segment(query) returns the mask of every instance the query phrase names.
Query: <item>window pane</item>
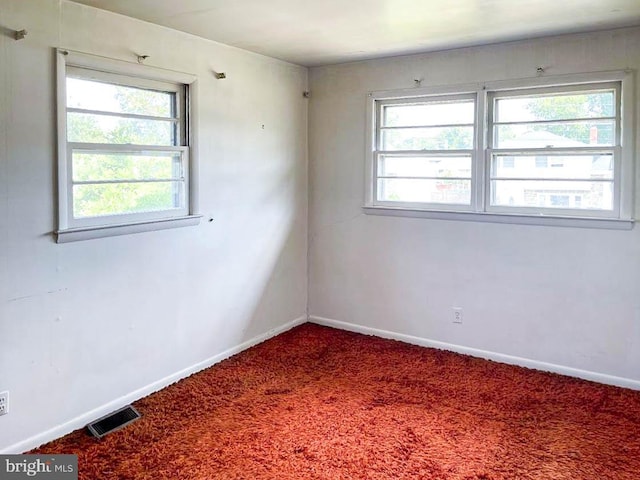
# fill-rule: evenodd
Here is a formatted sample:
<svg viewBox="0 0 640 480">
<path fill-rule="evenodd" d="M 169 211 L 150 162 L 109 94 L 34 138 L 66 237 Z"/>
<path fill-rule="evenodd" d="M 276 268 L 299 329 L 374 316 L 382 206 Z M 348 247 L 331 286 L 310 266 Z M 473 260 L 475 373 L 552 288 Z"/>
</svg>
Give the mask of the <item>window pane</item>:
<svg viewBox="0 0 640 480">
<path fill-rule="evenodd" d="M 471 156 L 441 157 L 403 157 L 381 156 L 378 163 L 378 176 L 421 177 L 471 177 Z"/>
<path fill-rule="evenodd" d="M 455 204 L 459 204 L 470 205 L 471 195 L 471 182 L 468 180 L 451 180 L 441 179 L 435 180 L 413 179 L 378 179 L 377 201 L 386 201 Z"/>
<path fill-rule="evenodd" d="M 525 180 L 496 180 L 491 182 L 492 205 L 497 206 L 531 207 L 536 208 L 557 208 L 595 210 L 613 210 L 613 182 L 576 182 L 557 180 L 543 180 L 539 181 Z"/>
<path fill-rule="evenodd" d="M 158 183 L 126 183 L 79 185 L 73 185 L 73 204 L 74 218 L 78 218 L 146 212 L 181 208 L 185 205 L 184 182 L 160 182 Z"/>
<path fill-rule="evenodd" d="M 127 180 L 162 179 L 178 179 L 183 176 L 182 169 L 181 154 L 177 152 L 132 152 L 116 153 L 84 152 L 74 151 L 72 159 L 73 181 Z"/>
<path fill-rule="evenodd" d="M 175 123 L 168 121 L 145 120 L 68 112 L 67 117 L 67 139 L 71 142 L 124 144 L 145 145 L 158 145 L 165 146 L 176 145 L 175 138 Z"/>
<path fill-rule="evenodd" d="M 105 83 L 84 79 L 67 77 L 67 107 L 116 113 L 123 113 L 165 117 L 173 117 L 176 94 L 172 92 L 163 92 Z"/>
<path fill-rule="evenodd" d="M 473 124 L 475 119 L 474 100 L 465 100 L 467 101 L 443 102 L 437 102 L 422 104 L 391 105 L 383 107 L 383 126 L 428 126 L 468 124 Z"/>
<path fill-rule="evenodd" d="M 538 96 L 506 98 L 497 99 L 495 103 L 495 122 L 514 122 L 542 120 L 565 120 L 585 118 L 610 117 L 615 116 L 615 90 L 604 90 L 592 92 L 542 95 Z"/>
<path fill-rule="evenodd" d="M 611 146 L 615 144 L 615 121 L 587 121 L 556 124 L 545 124 L 497 125 L 496 130 L 495 148 L 552 148 L 598 146 Z"/>
<path fill-rule="evenodd" d="M 519 156 L 509 155 L 494 155 L 492 162 L 492 176 L 504 178 L 528 178 L 573 179 L 613 179 L 614 171 L 614 165 L 613 154 L 577 155 L 564 154 L 560 155 L 547 154 L 534 156 L 528 155 Z"/>
<path fill-rule="evenodd" d="M 417 128 L 382 130 L 382 150 L 390 151 L 405 150 L 446 150 L 469 149 L 473 148 L 473 135 L 474 131 L 473 127 L 453 127 L 443 128 L 434 127 L 430 128 Z"/>
</svg>

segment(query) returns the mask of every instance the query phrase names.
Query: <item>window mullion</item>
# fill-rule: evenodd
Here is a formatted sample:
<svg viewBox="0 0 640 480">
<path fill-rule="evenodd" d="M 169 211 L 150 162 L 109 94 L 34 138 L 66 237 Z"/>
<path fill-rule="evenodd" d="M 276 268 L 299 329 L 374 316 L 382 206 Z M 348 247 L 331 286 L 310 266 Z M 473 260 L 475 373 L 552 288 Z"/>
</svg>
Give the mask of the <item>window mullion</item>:
<svg viewBox="0 0 640 480">
<path fill-rule="evenodd" d="M 462 180 L 466 181 L 471 180 L 471 177 L 453 176 L 413 176 L 393 175 L 389 176 L 381 175 L 377 179 L 390 179 L 413 180 Z"/>
<path fill-rule="evenodd" d="M 594 122 L 598 122 L 616 120 L 616 116 L 606 116 L 602 117 L 579 117 L 567 119 L 539 120 L 518 121 L 500 122 L 494 122 L 493 126 L 502 126 L 535 125 L 558 125 L 575 123 Z"/>
<path fill-rule="evenodd" d="M 574 154 L 590 155 L 599 154 L 612 154 L 615 150 L 615 146 L 596 146 L 594 147 L 587 146 L 583 147 L 554 147 L 532 148 L 496 148 L 492 149 L 493 153 L 503 155 L 507 154 L 520 155 L 544 155 L 548 154 L 552 155 L 565 154 L 569 155 Z"/>
<path fill-rule="evenodd" d="M 170 178 L 140 178 L 136 179 L 132 178 L 128 179 L 100 180 L 93 180 L 73 181 L 73 185 L 100 185 L 123 184 L 151 183 L 158 183 L 181 182 L 185 181 L 183 177 L 174 177 Z"/>
<path fill-rule="evenodd" d="M 148 115 L 129 113 L 105 111 L 103 110 L 95 110 L 72 107 L 68 107 L 66 112 L 86 115 L 90 115 L 128 119 L 153 121 L 162 122 L 169 122 L 176 123 L 180 122 L 180 118 L 175 116 L 167 117 Z"/>
<path fill-rule="evenodd" d="M 442 123 L 444 124 L 422 125 L 415 125 L 393 126 L 383 126 L 379 127 L 379 130 L 400 130 L 423 129 L 451 128 L 462 127 L 472 127 L 475 125 L 472 123 Z"/>
<path fill-rule="evenodd" d="M 469 156 L 474 154 L 474 149 L 443 150 L 429 150 L 425 149 L 423 150 L 379 150 L 375 152 L 380 155 L 400 157 L 446 157 Z"/>
<path fill-rule="evenodd" d="M 613 183 L 615 179 L 611 178 L 573 178 L 551 177 L 520 177 L 498 176 L 491 176 L 489 181 L 514 181 L 512 182 L 526 181 L 533 182 L 544 181 L 552 183 L 555 182 L 573 182 L 578 183 L 578 182 L 601 183 Z"/>
<path fill-rule="evenodd" d="M 126 144 L 114 144 L 94 143 L 72 142 L 67 142 L 68 149 L 73 150 L 78 150 L 102 152 L 155 152 L 187 152 L 190 148 L 185 146 L 164 145 L 148 145 Z"/>
<path fill-rule="evenodd" d="M 485 157 L 485 149 L 487 141 L 487 128 L 486 124 L 487 114 L 487 96 L 486 91 L 482 90 L 477 93 L 476 106 L 475 133 L 475 153 L 473 157 L 472 186 L 472 207 L 475 212 L 484 212 L 486 201 L 485 196 L 488 189 L 486 183 L 486 173 L 487 163 Z"/>
</svg>

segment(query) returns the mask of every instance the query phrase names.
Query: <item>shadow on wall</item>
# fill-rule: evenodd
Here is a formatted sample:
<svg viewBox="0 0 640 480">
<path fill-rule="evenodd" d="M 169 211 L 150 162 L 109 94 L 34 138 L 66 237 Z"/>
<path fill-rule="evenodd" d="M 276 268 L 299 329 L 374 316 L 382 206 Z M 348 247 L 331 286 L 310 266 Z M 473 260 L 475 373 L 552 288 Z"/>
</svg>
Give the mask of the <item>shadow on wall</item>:
<svg viewBox="0 0 640 480">
<path fill-rule="evenodd" d="M 221 242 L 214 248 L 220 252 L 235 252 L 235 258 L 226 258 L 224 265 L 216 265 L 199 263 L 190 265 L 192 272 L 201 269 L 213 270 L 208 276 L 219 280 L 216 286 L 198 284 L 194 296 L 201 298 L 219 298 L 226 307 L 224 311 L 218 311 L 214 301 L 210 302 L 213 316 L 217 319 L 215 336 L 201 339 L 213 346 L 222 344 L 232 346 L 241 344 L 305 313 L 306 309 L 306 265 L 300 264 L 306 257 L 306 217 L 296 197 L 298 185 L 294 166 L 290 166 L 283 172 L 270 172 L 270 178 L 280 178 L 264 187 L 264 191 L 252 198 L 252 204 L 234 212 L 233 217 L 221 225 L 226 231 L 220 233 Z M 291 317 L 292 303 L 301 305 Z M 236 322 L 231 329 L 228 323 L 231 318 Z M 305 280 L 292 285 L 292 279 L 301 279 Z M 193 273 L 194 278 L 202 278 L 202 274 Z M 296 275 L 294 270 L 300 270 L 300 274 Z M 264 177 L 264 171 L 259 176 Z"/>
</svg>

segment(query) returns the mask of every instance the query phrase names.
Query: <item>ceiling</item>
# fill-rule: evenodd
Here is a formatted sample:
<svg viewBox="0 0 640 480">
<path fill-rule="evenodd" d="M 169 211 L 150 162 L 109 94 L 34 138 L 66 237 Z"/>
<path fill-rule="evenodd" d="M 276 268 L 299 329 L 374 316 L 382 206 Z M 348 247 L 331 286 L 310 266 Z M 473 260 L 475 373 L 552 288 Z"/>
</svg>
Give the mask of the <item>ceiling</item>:
<svg viewBox="0 0 640 480">
<path fill-rule="evenodd" d="M 316 0 L 73 0 L 78 2 L 186 32 L 219 42 L 302 65 L 313 66 L 387 56 L 415 53 L 567 33 L 640 25 L 640 0 Z"/>
</svg>

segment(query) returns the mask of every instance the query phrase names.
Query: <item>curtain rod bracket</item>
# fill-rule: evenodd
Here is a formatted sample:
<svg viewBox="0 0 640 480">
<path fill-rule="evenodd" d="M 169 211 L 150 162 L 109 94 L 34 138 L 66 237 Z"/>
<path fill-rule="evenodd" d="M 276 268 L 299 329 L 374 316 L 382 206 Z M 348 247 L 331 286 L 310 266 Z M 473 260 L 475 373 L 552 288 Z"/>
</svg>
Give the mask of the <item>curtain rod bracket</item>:
<svg viewBox="0 0 640 480">
<path fill-rule="evenodd" d="M 21 30 L 15 31 L 14 36 L 15 40 L 20 40 L 24 39 L 27 35 L 28 34 L 27 30 L 23 29 Z"/>
</svg>

